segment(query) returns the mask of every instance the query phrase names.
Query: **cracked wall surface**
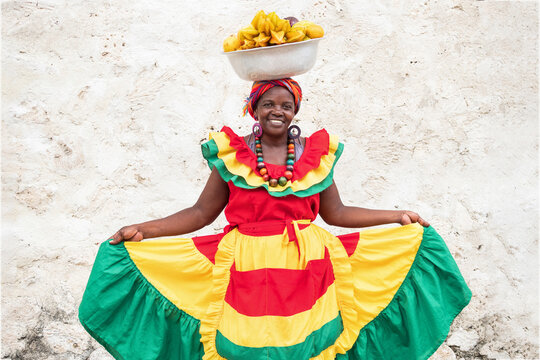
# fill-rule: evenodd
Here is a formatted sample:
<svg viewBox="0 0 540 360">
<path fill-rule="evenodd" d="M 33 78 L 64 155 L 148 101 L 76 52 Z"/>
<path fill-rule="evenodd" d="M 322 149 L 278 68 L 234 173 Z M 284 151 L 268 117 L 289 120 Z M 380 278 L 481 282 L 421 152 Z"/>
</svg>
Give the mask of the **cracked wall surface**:
<svg viewBox="0 0 540 360">
<path fill-rule="evenodd" d="M 324 127 L 345 142 L 345 150 L 334 174 L 343 202 L 365 207 L 415 210 L 428 219 L 445 239 L 474 295 L 470 304 L 457 318 L 444 345 L 433 359 L 538 359 L 538 4 L 534 2 L 488 1 L 379 1 L 325 0 L 309 2 L 257 1 L 53 1 L 2 1 L 2 359 L 110 359 L 109 355 L 78 325 L 77 310 L 99 244 L 123 225 L 168 215 L 194 203 L 210 174 L 198 148 L 209 132 L 227 124 L 240 133 L 249 133 L 252 121 L 239 115 L 251 84 L 238 78 L 220 51 L 223 38 L 248 23 L 258 9 L 315 21 L 326 29 L 314 69 L 297 77 L 306 96 L 297 119 L 305 135 Z M 221 215 L 215 223 L 196 234 L 219 232 L 227 222 Z M 337 234 L 351 231 L 328 227 L 317 221 Z"/>
</svg>

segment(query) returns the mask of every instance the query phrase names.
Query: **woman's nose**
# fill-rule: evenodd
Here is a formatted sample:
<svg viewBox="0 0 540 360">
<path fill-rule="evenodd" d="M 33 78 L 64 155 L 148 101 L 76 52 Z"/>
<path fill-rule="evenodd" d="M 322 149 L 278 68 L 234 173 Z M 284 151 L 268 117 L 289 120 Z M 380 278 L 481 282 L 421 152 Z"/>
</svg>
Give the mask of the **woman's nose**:
<svg viewBox="0 0 540 360">
<path fill-rule="evenodd" d="M 283 108 L 280 106 L 276 106 L 271 110 L 273 110 L 273 114 L 278 115 L 276 114 L 282 115 L 283 113 Z"/>
</svg>

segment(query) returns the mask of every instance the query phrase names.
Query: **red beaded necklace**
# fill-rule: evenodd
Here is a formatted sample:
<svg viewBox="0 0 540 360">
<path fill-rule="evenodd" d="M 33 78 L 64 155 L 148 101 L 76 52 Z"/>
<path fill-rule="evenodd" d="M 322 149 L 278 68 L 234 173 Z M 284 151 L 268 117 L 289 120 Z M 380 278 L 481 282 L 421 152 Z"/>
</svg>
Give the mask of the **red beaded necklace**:
<svg viewBox="0 0 540 360">
<path fill-rule="evenodd" d="M 255 150 L 257 157 L 257 168 L 264 181 L 269 183 L 270 187 L 275 187 L 278 185 L 285 186 L 292 177 L 293 173 L 295 158 L 295 147 L 294 140 L 288 137 L 288 145 L 286 166 L 286 170 L 283 175 L 277 179 L 275 178 L 271 178 L 264 162 L 263 155 L 262 146 L 260 137 L 255 136 Z"/>
</svg>

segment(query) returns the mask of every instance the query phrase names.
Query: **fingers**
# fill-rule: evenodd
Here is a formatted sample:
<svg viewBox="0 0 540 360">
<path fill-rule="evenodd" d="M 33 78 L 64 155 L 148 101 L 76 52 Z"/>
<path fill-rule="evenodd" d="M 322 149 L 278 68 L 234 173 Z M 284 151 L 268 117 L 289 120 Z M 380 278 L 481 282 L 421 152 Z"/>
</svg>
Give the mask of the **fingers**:
<svg viewBox="0 0 540 360">
<path fill-rule="evenodd" d="M 138 231 L 131 237 L 123 240 L 126 241 L 132 241 L 137 242 L 143 240 L 143 236 L 141 232 Z"/>
<path fill-rule="evenodd" d="M 120 231 L 118 231 L 109 239 L 109 243 L 113 245 L 115 245 L 121 242 L 123 238 L 120 233 Z"/>
<path fill-rule="evenodd" d="M 420 217 L 418 219 L 418 223 L 424 227 L 428 227 L 430 226 L 429 222 L 428 222 Z"/>
<path fill-rule="evenodd" d="M 401 220 L 401 225 L 407 225 L 412 223 L 410 216 L 406 213 L 403 213 Z"/>
<path fill-rule="evenodd" d="M 110 244 L 114 245 L 118 244 L 123 241 L 138 241 L 136 242 L 143 240 L 143 234 L 135 227 L 130 227 L 125 227 L 116 232 L 109 240 Z"/>
<path fill-rule="evenodd" d="M 430 226 L 429 222 L 420 217 L 417 213 L 410 211 L 406 211 L 403 215 L 401 225 L 405 225 L 413 223 L 418 223 L 424 227 L 428 227 Z M 407 221 L 408 218 L 408 223 Z"/>
</svg>

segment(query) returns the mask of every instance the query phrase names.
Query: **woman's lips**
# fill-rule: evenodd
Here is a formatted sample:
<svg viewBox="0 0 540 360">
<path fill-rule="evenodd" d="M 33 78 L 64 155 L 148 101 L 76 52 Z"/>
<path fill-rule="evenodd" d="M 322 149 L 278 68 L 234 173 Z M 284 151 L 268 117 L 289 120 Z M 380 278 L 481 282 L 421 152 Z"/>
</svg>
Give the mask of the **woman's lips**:
<svg viewBox="0 0 540 360">
<path fill-rule="evenodd" d="M 282 125 L 284 122 L 280 120 L 268 119 L 270 120 L 268 120 L 270 124 L 275 125 Z"/>
</svg>

